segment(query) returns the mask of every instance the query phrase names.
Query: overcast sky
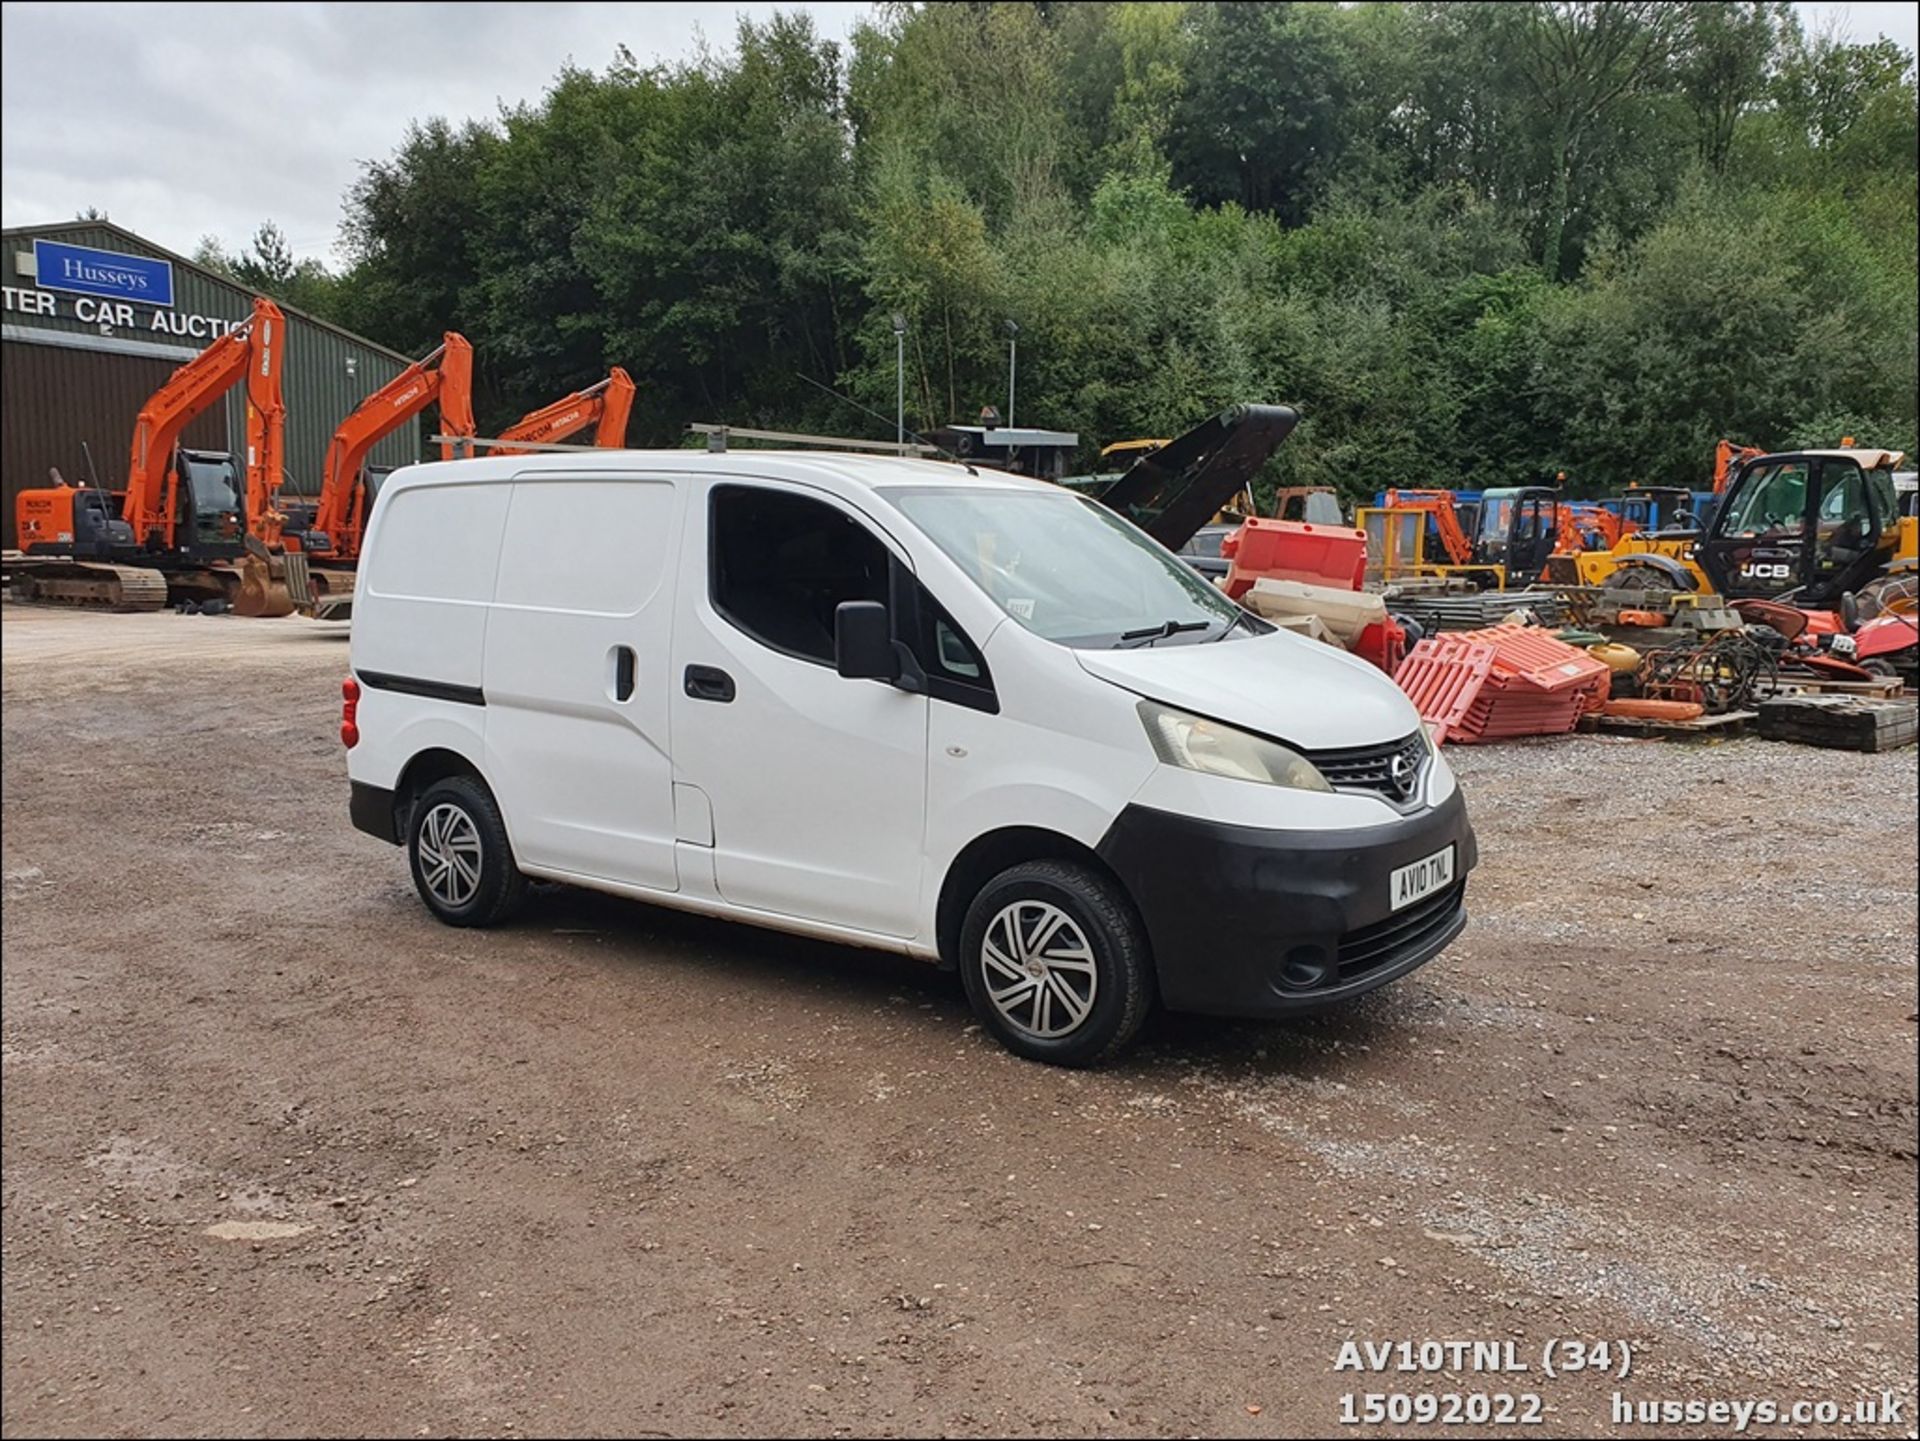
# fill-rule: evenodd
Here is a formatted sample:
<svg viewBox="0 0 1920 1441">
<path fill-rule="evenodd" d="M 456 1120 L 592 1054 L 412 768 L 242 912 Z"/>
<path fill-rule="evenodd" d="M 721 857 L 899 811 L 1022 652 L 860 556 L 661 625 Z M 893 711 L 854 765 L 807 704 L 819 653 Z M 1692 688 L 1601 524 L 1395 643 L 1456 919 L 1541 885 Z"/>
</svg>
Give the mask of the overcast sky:
<svg viewBox="0 0 1920 1441">
<path fill-rule="evenodd" d="M 411 119 L 491 117 L 501 104 L 537 99 L 564 62 L 602 70 L 623 42 L 640 60 L 688 58 L 702 37 L 719 47 L 731 43 L 735 14 L 806 8 L 824 35 L 844 41 L 870 6 L 860 3 L 757 4 L 725 3 L 567 4 L 104 4 L 4 3 L 0 11 L 0 222 L 12 226 L 68 219 L 89 205 L 161 245 L 188 253 L 206 233 L 239 250 L 262 219 L 277 220 L 299 255 L 335 260 L 342 199 L 363 161 L 388 156 Z M 1916 5 L 1905 3 L 1799 4 L 1804 23 L 1862 40 L 1886 33 L 1911 51 L 1916 48 Z"/>
</svg>

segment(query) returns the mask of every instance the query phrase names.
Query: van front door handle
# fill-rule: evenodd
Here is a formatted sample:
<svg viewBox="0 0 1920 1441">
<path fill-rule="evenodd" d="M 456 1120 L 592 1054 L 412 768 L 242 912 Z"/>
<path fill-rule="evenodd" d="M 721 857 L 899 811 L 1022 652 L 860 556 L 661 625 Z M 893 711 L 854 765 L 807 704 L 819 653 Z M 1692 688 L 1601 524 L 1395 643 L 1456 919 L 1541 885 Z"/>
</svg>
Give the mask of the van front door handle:
<svg viewBox="0 0 1920 1441">
<path fill-rule="evenodd" d="M 735 683 L 729 674 L 718 668 L 700 665 L 690 665 L 685 669 L 684 682 L 685 693 L 691 698 L 722 703 L 731 702 L 736 694 Z"/>
</svg>

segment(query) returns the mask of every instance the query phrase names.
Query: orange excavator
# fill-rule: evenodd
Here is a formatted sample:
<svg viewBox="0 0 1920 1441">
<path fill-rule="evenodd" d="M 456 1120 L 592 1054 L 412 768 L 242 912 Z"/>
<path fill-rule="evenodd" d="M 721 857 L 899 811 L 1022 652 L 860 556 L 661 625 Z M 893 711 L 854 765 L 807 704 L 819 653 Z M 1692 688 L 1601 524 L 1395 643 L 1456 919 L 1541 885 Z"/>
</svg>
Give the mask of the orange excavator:
<svg viewBox="0 0 1920 1441">
<path fill-rule="evenodd" d="M 1726 491 L 1736 471 L 1747 461 L 1765 453 L 1761 448 L 1739 445 L 1723 438 L 1716 443 L 1712 482 L 1713 495 L 1721 495 Z"/>
<path fill-rule="evenodd" d="M 268 593 L 251 594 L 234 565 L 250 548 L 277 546 L 281 519 L 275 505 L 283 477 L 285 408 L 280 394 L 285 344 L 285 316 L 271 300 L 258 298 L 249 319 L 176 370 L 140 411 L 135 424 L 125 487 L 116 513 L 102 489 L 65 485 L 18 493 L 15 522 L 24 560 L 10 565 L 16 597 L 97 609 L 158 610 L 170 599 L 221 599 L 245 614 L 286 614 L 291 604 Z M 184 449 L 178 442 L 187 426 L 243 380 L 247 391 L 245 474 L 231 453 Z"/>
<path fill-rule="evenodd" d="M 1552 555 L 1575 555 L 1595 550 L 1611 549 L 1634 527 L 1613 511 L 1596 502 L 1573 501 L 1560 503 L 1555 512 L 1555 543 Z"/>
<path fill-rule="evenodd" d="M 373 494 L 366 457 L 377 443 L 432 405 L 438 405 L 440 433 L 450 438 L 441 444 L 441 459 L 457 459 L 473 453 L 463 442 L 476 434 L 472 405 L 473 348 L 461 334 L 448 331 L 441 345 L 369 396 L 335 431 L 326 454 L 320 492 L 312 504 L 289 503 L 284 533 L 290 548 L 305 552 L 316 561 L 330 560 L 350 564 L 357 559 Z"/>
<path fill-rule="evenodd" d="M 595 425 L 595 447 L 623 449 L 629 415 L 637 387 L 623 368 L 614 365 L 606 379 L 526 415 L 502 433 L 484 454 L 517 453 L 512 441 L 533 445 L 560 443 L 590 425 Z"/>
<path fill-rule="evenodd" d="M 1451 490 L 1421 489 L 1391 489 L 1386 492 L 1384 510 L 1425 513 L 1433 525 L 1447 558 L 1447 564 L 1456 567 L 1472 567 L 1475 561 L 1473 540 L 1461 526 L 1455 496 Z"/>
</svg>

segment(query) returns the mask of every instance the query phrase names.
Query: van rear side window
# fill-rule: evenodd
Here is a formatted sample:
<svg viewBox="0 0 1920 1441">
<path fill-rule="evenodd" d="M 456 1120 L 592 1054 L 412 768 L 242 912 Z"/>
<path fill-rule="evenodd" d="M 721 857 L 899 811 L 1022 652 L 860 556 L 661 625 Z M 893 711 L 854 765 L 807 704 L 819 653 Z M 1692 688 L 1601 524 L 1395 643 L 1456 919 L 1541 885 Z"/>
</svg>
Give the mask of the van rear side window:
<svg viewBox="0 0 1920 1441">
<path fill-rule="evenodd" d="M 888 601 L 890 553 L 872 533 L 845 512 L 816 500 L 784 491 L 743 485 L 722 485 L 711 491 L 711 600 L 716 611 L 745 633 L 775 650 L 826 665 L 833 664 L 835 612 L 840 602 L 852 600 Z"/>
<path fill-rule="evenodd" d="M 426 485 L 399 491 L 387 498 L 378 514 L 378 528 L 368 585 L 379 596 L 482 603 L 490 601 L 508 499 L 506 485 Z"/>
</svg>

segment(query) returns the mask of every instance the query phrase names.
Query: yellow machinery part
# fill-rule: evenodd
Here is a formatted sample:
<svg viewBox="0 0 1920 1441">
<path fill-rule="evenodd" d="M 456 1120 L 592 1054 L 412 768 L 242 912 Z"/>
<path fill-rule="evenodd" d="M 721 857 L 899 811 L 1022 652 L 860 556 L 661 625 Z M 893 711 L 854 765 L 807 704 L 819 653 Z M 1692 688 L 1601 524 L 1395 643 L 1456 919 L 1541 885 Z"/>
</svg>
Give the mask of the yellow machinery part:
<svg viewBox="0 0 1920 1441">
<path fill-rule="evenodd" d="M 1622 558 L 1633 555 L 1660 555 L 1677 561 L 1692 575 L 1699 593 L 1712 594 L 1711 580 L 1693 557 L 1693 541 L 1690 537 L 1650 538 L 1640 532 L 1623 537 L 1611 550 L 1578 553 L 1573 557 L 1579 585 L 1599 586 L 1619 568 Z"/>
<path fill-rule="evenodd" d="M 1640 664 L 1641 654 L 1634 647 L 1614 642 L 1609 642 L 1587 646 L 1588 652 L 1607 665 L 1610 671 L 1618 673 L 1635 671 Z"/>
</svg>

